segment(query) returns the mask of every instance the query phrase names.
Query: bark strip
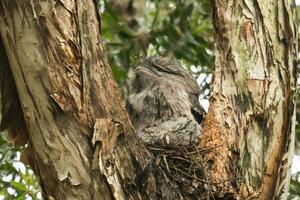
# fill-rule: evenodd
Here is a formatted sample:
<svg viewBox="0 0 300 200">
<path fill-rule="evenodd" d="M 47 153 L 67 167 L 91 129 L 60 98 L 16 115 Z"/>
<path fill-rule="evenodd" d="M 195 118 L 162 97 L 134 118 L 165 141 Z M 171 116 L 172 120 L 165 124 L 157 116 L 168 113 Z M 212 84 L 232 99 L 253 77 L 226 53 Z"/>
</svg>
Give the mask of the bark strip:
<svg viewBox="0 0 300 200">
<path fill-rule="evenodd" d="M 206 154 L 203 158 L 207 173 L 214 182 L 224 182 L 216 186 L 216 194 L 221 197 L 229 195 L 244 199 L 248 198 L 269 199 L 285 199 L 289 182 L 289 169 L 291 162 L 293 145 L 295 90 L 296 79 L 294 62 L 296 58 L 297 46 L 294 3 L 288 0 L 281 0 L 251 1 L 247 0 L 235 1 L 224 1 L 213 1 L 213 18 L 216 35 L 216 69 L 214 75 L 214 82 L 210 108 L 206 120 L 203 136 L 199 147 L 220 146 L 216 151 Z"/>
<path fill-rule="evenodd" d="M 100 36 L 99 24 L 94 3 L 90 0 L 41 1 L 37 0 L 0 0 L 0 31 L 16 86 L 30 137 L 29 141 L 31 164 L 36 174 L 39 178 L 45 199 L 144 199 L 155 198 L 168 199 L 181 197 L 175 190 L 171 190 L 160 169 L 153 164 L 152 157 L 138 139 L 120 99 L 117 87 L 109 67 L 106 61 L 105 53 Z"/>
</svg>

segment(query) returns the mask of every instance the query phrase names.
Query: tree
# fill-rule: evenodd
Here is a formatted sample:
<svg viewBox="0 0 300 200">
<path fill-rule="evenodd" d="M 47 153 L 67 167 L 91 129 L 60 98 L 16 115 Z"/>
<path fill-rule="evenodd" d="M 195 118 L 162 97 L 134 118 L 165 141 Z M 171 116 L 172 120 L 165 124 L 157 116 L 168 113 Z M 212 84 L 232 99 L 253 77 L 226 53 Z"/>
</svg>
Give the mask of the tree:
<svg viewBox="0 0 300 200">
<path fill-rule="evenodd" d="M 285 199 L 289 180 L 289 174 L 288 170 L 293 152 L 295 117 L 294 119 L 295 90 L 296 86 L 295 77 L 295 60 L 297 52 L 296 30 L 294 11 L 291 7 L 295 7 L 291 1 L 283 1 L 279 2 L 271 1 L 258 2 L 258 1 L 238 3 L 234 1 L 214 1 L 214 24 L 216 32 L 216 67 L 210 109 L 207 116 L 200 147 L 211 145 L 221 145 L 218 152 L 207 154 L 204 159 L 211 177 L 216 182 L 234 178 L 245 177 L 243 181 L 237 181 L 233 184 L 228 182 L 219 187 L 220 191 L 226 191 L 234 190 L 236 185 L 242 198 L 250 196 L 260 199 Z"/>
<path fill-rule="evenodd" d="M 6 70 L 10 67 L 16 87 L 18 98 L 11 98 L 14 94 L 6 96 L 1 93 L 2 102 L 9 102 L 19 108 L 16 113 L 24 117 L 26 127 L 21 118 L 20 123 L 12 125 L 10 115 L 4 127 L 30 137 L 14 137 L 16 143 L 28 143 L 27 149 L 23 156 L 31 165 L 38 176 L 46 199 L 89 199 L 160 198 L 167 199 L 181 197 L 180 192 L 171 189 L 161 170 L 153 161 L 153 157 L 137 138 L 119 97 L 118 91 L 105 57 L 105 52 L 100 37 L 100 27 L 94 3 L 88 0 L 78 1 L 32 1 L 0 0 L 0 31 L 6 54 L 1 57 L 2 60 L 8 59 L 9 63 L 3 62 Z M 271 0 L 263 3 L 255 1 L 213 1 L 214 23 L 216 34 L 216 67 L 210 108 L 206 120 L 199 147 L 203 148 L 214 147 L 214 150 L 201 157 L 205 172 L 211 183 L 207 188 L 220 197 L 246 198 L 251 197 L 260 199 L 283 198 L 287 191 L 288 173 L 293 143 L 295 82 L 294 61 L 296 54 L 296 32 L 292 2 Z M 1 79 L 10 77 L 7 71 Z M 12 92 L 13 85 L 7 85 L 12 90 L 5 90 Z"/>
</svg>

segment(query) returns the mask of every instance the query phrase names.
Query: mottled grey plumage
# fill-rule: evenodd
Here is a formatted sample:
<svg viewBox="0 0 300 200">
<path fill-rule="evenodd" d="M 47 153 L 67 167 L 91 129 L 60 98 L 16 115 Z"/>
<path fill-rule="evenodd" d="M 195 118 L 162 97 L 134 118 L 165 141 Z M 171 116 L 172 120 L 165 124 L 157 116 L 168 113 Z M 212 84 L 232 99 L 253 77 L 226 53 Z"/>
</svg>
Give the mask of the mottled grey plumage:
<svg viewBox="0 0 300 200">
<path fill-rule="evenodd" d="M 198 85 L 193 76 L 177 62 L 170 59 L 156 56 L 145 59 L 140 62 L 135 71 L 135 75 L 127 102 L 126 106 L 131 119 L 138 132 L 139 137 L 147 144 L 163 146 L 186 145 L 193 143 L 197 143 L 201 130 L 202 123 L 205 113 L 198 100 L 200 90 Z"/>
</svg>

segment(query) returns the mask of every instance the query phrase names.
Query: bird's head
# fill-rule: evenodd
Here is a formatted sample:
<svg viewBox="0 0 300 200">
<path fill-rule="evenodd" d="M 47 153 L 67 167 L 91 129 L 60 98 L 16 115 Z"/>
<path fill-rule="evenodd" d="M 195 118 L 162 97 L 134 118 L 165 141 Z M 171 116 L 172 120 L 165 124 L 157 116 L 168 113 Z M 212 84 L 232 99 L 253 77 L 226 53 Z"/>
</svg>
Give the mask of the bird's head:
<svg viewBox="0 0 300 200">
<path fill-rule="evenodd" d="M 127 106 L 131 113 L 146 113 L 158 120 L 164 120 L 173 115 L 182 116 L 187 116 L 190 118 L 194 118 L 198 121 L 202 121 L 204 110 L 200 104 L 198 98 L 200 94 L 200 89 L 195 79 L 188 70 L 184 69 L 179 62 L 166 58 L 156 56 L 144 59 L 137 65 L 135 72 L 135 77 L 132 82 L 132 86 L 128 100 Z"/>
<path fill-rule="evenodd" d="M 135 79 L 136 79 L 133 83 L 133 90 L 137 93 L 147 88 L 152 88 L 155 86 L 163 85 L 167 85 L 172 88 L 173 86 L 177 87 L 179 86 L 186 91 L 197 92 L 195 93 L 199 94 L 199 87 L 191 74 L 185 69 L 184 69 L 180 63 L 169 58 L 165 58 L 158 56 L 154 56 L 142 60 L 137 66 L 135 72 Z"/>
</svg>

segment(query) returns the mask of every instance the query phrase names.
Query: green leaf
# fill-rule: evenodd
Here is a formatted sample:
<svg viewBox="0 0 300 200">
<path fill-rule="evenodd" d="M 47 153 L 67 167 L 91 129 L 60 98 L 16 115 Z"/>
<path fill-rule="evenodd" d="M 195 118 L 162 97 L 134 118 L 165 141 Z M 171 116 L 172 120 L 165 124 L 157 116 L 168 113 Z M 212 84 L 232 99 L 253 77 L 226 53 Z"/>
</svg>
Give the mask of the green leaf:
<svg viewBox="0 0 300 200">
<path fill-rule="evenodd" d="M 26 191 L 26 185 L 23 184 L 15 181 L 11 181 L 10 184 L 12 186 L 17 190 L 20 191 Z"/>
</svg>

